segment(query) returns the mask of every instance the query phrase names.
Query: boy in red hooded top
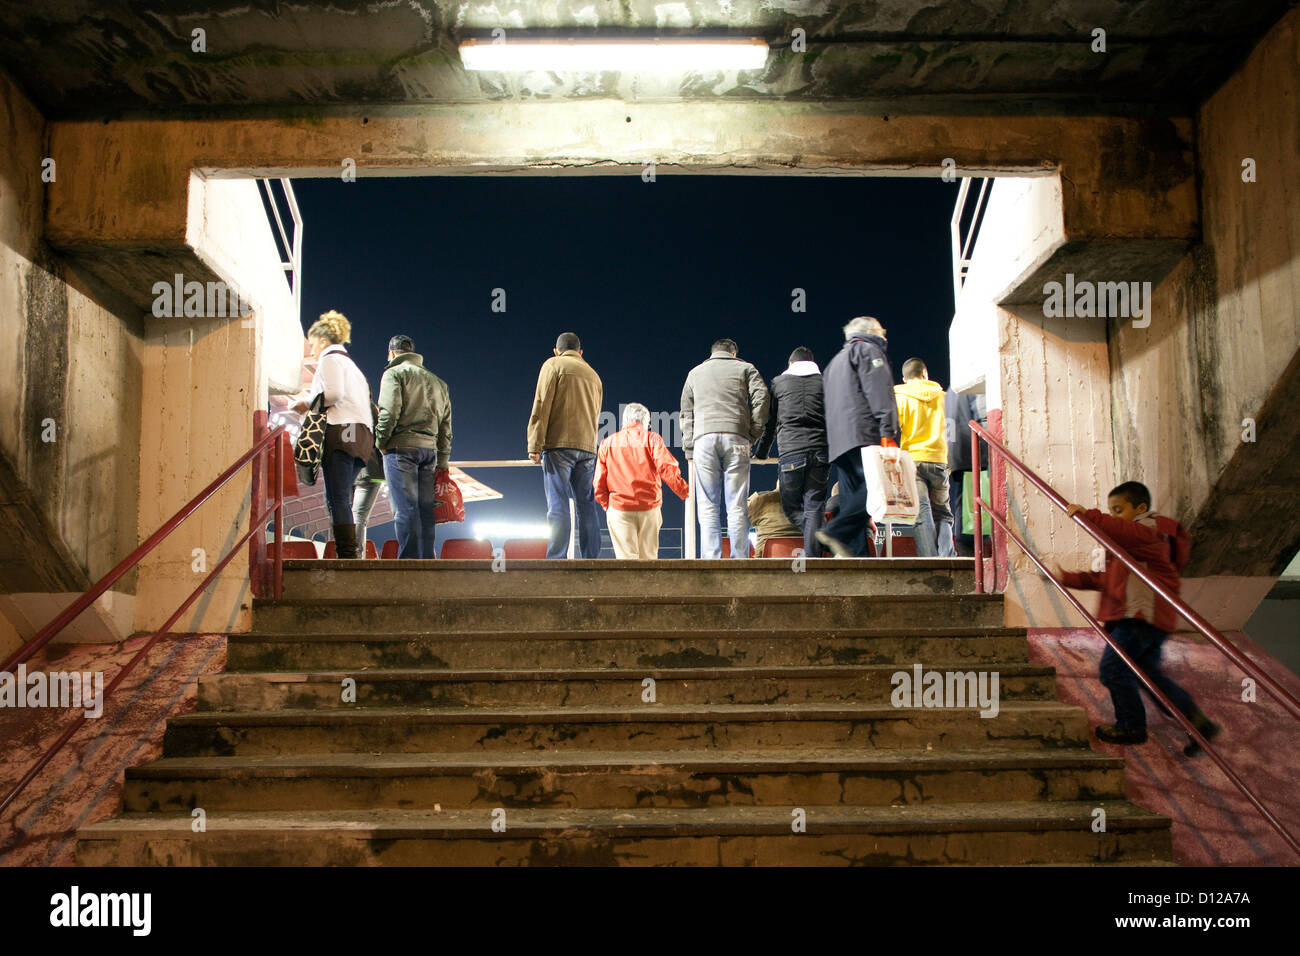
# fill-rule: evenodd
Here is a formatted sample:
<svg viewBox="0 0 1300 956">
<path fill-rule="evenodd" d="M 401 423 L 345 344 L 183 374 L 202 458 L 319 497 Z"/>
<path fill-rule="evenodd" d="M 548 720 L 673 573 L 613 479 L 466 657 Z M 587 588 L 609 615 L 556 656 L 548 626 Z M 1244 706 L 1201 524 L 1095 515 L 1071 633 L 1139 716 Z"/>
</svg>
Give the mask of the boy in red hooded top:
<svg viewBox="0 0 1300 956">
<path fill-rule="evenodd" d="M 1208 741 L 1221 731 L 1200 709 L 1188 693 L 1160 670 L 1161 645 L 1177 624 L 1178 614 L 1172 605 L 1160 598 L 1124 564 L 1108 552 L 1103 572 L 1062 572 L 1058 565 L 1056 573 L 1066 587 L 1102 591 L 1097 616 L 1112 638 Z M 1075 504 L 1068 505 L 1069 516 L 1079 515 L 1125 550 L 1146 572 L 1175 596 L 1180 593 L 1180 573 L 1190 558 L 1190 537 L 1176 520 L 1150 512 L 1150 491 L 1140 482 L 1125 482 L 1110 492 L 1107 503 L 1109 514 Z M 1147 742 L 1146 715 L 1140 695 L 1141 681 L 1108 643 L 1100 661 L 1099 675 L 1112 697 L 1116 724 L 1096 727 L 1097 739 L 1116 744 L 1139 744 Z M 1191 738 L 1183 753 L 1195 756 L 1201 749 Z"/>
</svg>

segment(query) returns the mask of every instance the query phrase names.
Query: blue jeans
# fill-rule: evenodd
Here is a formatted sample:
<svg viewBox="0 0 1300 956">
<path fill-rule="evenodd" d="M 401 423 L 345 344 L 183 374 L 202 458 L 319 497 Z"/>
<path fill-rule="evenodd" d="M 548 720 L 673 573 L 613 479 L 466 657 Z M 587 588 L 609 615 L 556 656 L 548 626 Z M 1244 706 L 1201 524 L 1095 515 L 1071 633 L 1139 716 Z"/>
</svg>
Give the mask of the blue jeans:
<svg viewBox="0 0 1300 956">
<path fill-rule="evenodd" d="M 750 442 L 740 435 L 725 433 L 708 433 L 696 437 L 693 448 L 693 467 L 695 471 L 699 521 L 701 528 L 701 559 L 721 559 L 721 513 L 725 508 L 732 558 L 749 558 L 749 520 L 747 502 L 749 490 Z"/>
<path fill-rule="evenodd" d="M 399 557 L 404 559 L 435 558 L 435 525 L 434 516 L 437 503 L 435 497 L 437 450 L 432 448 L 409 448 L 390 451 L 383 456 L 385 475 L 395 515 L 396 536 L 399 544 Z"/>
<path fill-rule="evenodd" d="M 354 484 L 352 503 L 352 512 L 355 520 L 359 555 L 365 557 L 368 521 L 383 482 L 374 481 L 367 479 L 361 484 Z"/>
<path fill-rule="evenodd" d="M 1127 618 L 1106 623 L 1108 633 L 1183 714 L 1190 716 L 1198 709 L 1188 692 L 1163 673 L 1160 666 L 1161 647 L 1168 635 L 1141 619 Z M 1110 692 L 1114 709 L 1116 727 L 1124 731 L 1145 731 L 1146 715 L 1140 692 L 1143 686 L 1136 675 L 1108 644 L 1103 653 L 1099 668 L 1100 680 Z"/>
<path fill-rule="evenodd" d="M 916 462 L 916 473 L 919 510 L 915 528 L 915 545 L 917 555 L 921 557 L 955 557 L 953 534 L 954 517 L 949 504 L 949 476 L 946 466 L 931 462 Z"/>
<path fill-rule="evenodd" d="M 867 494 L 861 448 L 853 448 L 836 458 L 834 463 L 838 473 L 839 487 L 839 512 L 824 528 L 825 533 L 845 544 L 855 556 L 864 556 L 868 555 L 869 517 L 866 510 Z"/>
<path fill-rule="evenodd" d="M 592 559 L 598 558 L 601 546 L 599 508 L 594 497 L 595 454 L 579 449 L 545 449 L 541 454 L 550 532 L 547 554 L 548 559 L 567 558 L 571 532 L 569 498 L 574 498 L 578 536 L 578 557 Z"/>
<path fill-rule="evenodd" d="M 779 480 L 781 505 L 791 523 L 802 530 L 805 557 L 819 557 L 823 549 L 814 536 L 823 525 L 830 466 L 826 450 L 781 454 L 779 461 Z"/>
<path fill-rule="evenodd" d="M 325 459 L 322 466 L 326 504 L 333 525 L 354 524 L 351 502 L 352 489 L 356 476 L 365 465 L 363 460 L 355 457 L 340 449 L 333 449 Z"/>
</svg>

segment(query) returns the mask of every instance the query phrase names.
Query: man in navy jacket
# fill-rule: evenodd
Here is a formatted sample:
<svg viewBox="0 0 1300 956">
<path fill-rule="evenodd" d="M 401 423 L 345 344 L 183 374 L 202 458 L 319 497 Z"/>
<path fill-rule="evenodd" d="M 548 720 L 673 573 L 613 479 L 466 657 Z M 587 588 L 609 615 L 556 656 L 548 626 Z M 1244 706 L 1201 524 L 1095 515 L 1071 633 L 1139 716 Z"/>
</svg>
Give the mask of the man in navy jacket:
<svg viewBox="0 0 1300 956">
<path fill-rule="evenodd" d="M 859 316 L 844 326 L 845 345 L 827 366 L 823 375 L 824 396 L 829 455 L 840 473 L 840 512 L 817 536 L 817 540 L 838 557 L 865 556 L 868 519 L 866 511 L 866 488 L 861 453 L 864 447 L 875 445 L 896 447 L 900 436 L 892 370 L 886 354 L 886 331 L 876 318 Z"/>
</svg>

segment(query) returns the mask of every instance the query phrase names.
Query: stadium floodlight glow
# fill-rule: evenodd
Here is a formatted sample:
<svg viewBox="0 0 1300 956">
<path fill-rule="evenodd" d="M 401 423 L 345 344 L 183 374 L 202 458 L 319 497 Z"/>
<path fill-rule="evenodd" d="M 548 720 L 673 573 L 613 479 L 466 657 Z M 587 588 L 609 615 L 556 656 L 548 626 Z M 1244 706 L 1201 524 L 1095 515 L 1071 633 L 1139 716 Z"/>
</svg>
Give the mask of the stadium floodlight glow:
<svg viewBox="0 0 1300 956">
<path fill-rule="evenodd" d="M 475 522 L 474 527 L 474 535 L 477 540 L 483 540 L 493 538 L 549 539 L 550 535 L 549 524 L 526 524 L 483 522 Z"/>
<path fill-rule="evenodd" d="M 510 72 L 669 72 L 759 70 L 765 66 L 769 49 L 766 41 L 759 37 L 717 38 L 700 37 L 639 39 L 503 37 L 499 39 L 467 39 L 460 44 L 461 61 L 465 69 L 473 71 Z"/>
</svg>

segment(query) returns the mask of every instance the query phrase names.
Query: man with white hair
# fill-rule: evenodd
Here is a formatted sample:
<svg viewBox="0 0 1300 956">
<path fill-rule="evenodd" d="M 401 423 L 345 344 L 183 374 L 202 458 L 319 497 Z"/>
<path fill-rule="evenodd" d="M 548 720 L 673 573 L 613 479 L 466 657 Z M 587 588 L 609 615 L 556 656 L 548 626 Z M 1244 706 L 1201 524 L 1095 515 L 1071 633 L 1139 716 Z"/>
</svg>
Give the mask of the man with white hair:
<svg viewBox="0 0 1300 956">
<path fill-rule="evenodd" d="M 623 409 L 622 430 L 604 439 L 599 446 L 594 481 L 594 499 L 606 510 L 608 529 L 617 559 L 657 559 L 662 499 L 661 482 L 665 482 L 683 500 L 688 497 L 689 487 L 681 474 L 678 463 L 658 433 L 649 430 L 650 414 L 646 405 L 631 402 Z"/>
<path fill-rule="evenodd" d="M 886 330 L 874 317 L 856 317 L 844 326 L 845 345 L 827 366 L 823 375 L 824 397 L 829 455 L 839 471 L 841 493 L 839 514 L 815 536 L 836 557 L 860 556 L 867 553 L 867 495 L 861 450 L 872 445 L 896 447 L 900 436 L 893 378 L 886 352 Z"/>
</svg>

